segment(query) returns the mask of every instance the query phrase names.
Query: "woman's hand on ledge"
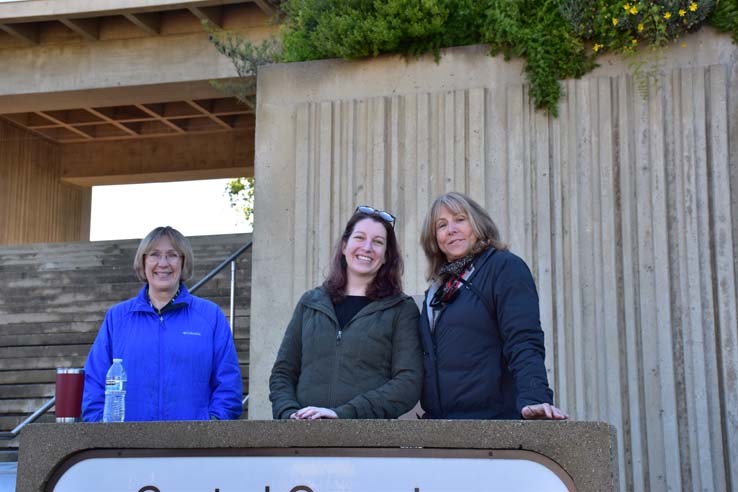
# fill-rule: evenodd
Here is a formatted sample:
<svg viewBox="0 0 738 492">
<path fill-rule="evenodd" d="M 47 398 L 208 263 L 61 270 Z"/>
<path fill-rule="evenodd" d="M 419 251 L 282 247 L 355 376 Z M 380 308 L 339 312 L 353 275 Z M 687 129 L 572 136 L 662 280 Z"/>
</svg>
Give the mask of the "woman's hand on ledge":
<svg viewBox="0 0 738 492">
<path fill-rule="evenodd" d="M 568 415 L 564 412 L 553 405 L 546 403 L 540 403 L 542 404 L 528 405 L 522 408 L 521 413 L 522 417 L 527 420 L 564 420 L 568 419 Z"/>
<path fill-rule="evenodd" d="M 291 415 L 289 419 L 298 420 L 332 419 L 338 418 L 337 414 L 332 410 L 327 408 L 309 406 L 301 409 Z"/>
</svg>

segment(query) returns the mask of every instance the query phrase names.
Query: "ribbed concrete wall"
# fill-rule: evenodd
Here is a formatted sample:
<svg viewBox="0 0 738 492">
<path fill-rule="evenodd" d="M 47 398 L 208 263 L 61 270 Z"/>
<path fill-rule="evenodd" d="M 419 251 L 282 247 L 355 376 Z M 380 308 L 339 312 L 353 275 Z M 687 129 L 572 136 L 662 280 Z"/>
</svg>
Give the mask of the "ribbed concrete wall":
<svg viewBox="0 0 738 492">
<path fill-rule="evenodd" d="M 60 149 L 54 144 L 17 127 L 0 121 L 0 244 L 16 244 L 36 242 L 53 242 L 76 241 L 89 239 L 91 190 L 63 183 L 61 179 Z"/>
<path fill-rule="evenodd" d="M 603 67 L 579 81 L 567 81 L 558 119 L 533 110 L 519 64 L 490 58 L 478 47 L 449 50 L 437 66 L 431 59 L 408 62 L 395 57 L 348 64 L 336 61 L 268 67 L 260 73 L 257 121 L 255 250 L 252 312 L 251 419 L 270 416 L 266 384 L 277 347 L 295 301 L 304 290 L 323 281 L 334 242 L 357 203 L 386 208 L 399 216 L 398 231 L 406 263 L 405 289 L 413 295 L 425 291 L 425 262 L 419 247 L 420 224 L 432 199 L 448 189 L 467 192 L 485 205 L 500 227 L 504 239 L 530 264 L 539 287 L 549 375 L 558 403 L 579 420 L 605 420 L 617 426 L 622 490 L 738 490 L 738 343 L 735 254 L 738 249 L 738 175 L 731 167 L 738 153 L 738 88 L 737 47 L 726 37 L 706 31 L 687 39 L 687 47 L 667 49 L 661 68 L 662 75 L 643 91 L 628 73 L 627 64 L 616 58 L 603 60 Z"/>
</svg>

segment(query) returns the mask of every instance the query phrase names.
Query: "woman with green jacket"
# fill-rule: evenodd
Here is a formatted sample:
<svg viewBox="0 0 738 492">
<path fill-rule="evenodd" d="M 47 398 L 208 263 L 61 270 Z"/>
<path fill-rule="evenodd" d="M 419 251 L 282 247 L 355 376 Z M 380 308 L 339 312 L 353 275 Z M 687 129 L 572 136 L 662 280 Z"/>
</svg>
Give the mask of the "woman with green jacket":
<svg viewBox="0 0 738 492">
<path fill-rule="evenodd" d="M 418 310 L 413 299 L 401 292 L 402 261 L 394 232 L 395 218 L 389 213 L 360 205 L 352 216 L 336 246 L 330 273 L 323 285 L 305 293 L 298 303 L 284 336 L 270 377 L 270 398 L 275 419 L 309 420 L 327 418 L 395 418 L 410 410 L 419 399 L 422 380 L 422 354 L 417 330 Z"/>
</svg>

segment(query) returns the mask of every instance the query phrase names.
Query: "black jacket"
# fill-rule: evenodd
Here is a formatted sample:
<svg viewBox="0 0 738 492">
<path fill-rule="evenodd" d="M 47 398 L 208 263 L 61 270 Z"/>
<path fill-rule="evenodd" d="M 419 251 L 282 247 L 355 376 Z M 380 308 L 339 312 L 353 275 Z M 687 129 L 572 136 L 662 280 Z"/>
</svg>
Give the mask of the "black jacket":
<svg viewBox="0 0 738 492">
<path fill-rule="evenodd" d="M 424 352 L 425 377 L 421 401 L 427 418 L 472 419 L 521 419 L 521 408 L 527 405 L 546 402 L 552 403 L 552 392 L 548 386 L 546 370 L 544 364 L 544 335 L 540 325 L 538 298 L 531 272 L 521 258 L 511 253 L 490 248 L 473 261 L 475 269 L 468 280 L 481 296 L 468 285 L 462 285 L 457 297 L 450 303 L 437 310 L 435 316 L 435 328 L 430 330 L 428 291 L 419 323 L 420 334 Z"/>
<path fill-rule="evenodd" d="M 270 396 L 274 419 L 288 419 L 292 413 L 306 406 L 319 406 L 333 409 L 340 418 L 396 418 L 411 409 L 418 401 L 422 379 L 421 351 L 417 330 L 418 309 L 411 297 L 402 294 L 371 302 L 357 313 L 341 331 L 331 301 L 322 288 L 316 288 L 304 294 L 298 303 L 284 336 L 270 377 Z"/>
</svg>

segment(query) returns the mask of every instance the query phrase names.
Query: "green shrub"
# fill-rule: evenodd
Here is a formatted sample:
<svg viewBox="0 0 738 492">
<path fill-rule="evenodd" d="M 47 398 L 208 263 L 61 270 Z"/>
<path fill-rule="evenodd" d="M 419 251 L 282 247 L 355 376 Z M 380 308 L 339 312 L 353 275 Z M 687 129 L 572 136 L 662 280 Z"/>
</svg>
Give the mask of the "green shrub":
<svg viewBox="0 0 738 492">
<path fill-rule="evenodd" d="M 593 50 L 599 53 L 606 51 L 625 53 L 631 53 L 640 45 L 647 44 L 658 49 L 689 31 L 696 29 L 707 17 L 715 6 L 715 0 L 596 0 L 588 2 L 581 0 L 563 0 L 561 8 L 562 13 L 569 22 L 577 35 L 594 43 Z"/>
<path fill-rule="evenodd" d="M 430 52 L 437 53 L 443 47 L 477 43 L 479 38 L 478 28 L 482 2 L 467 0 L 288 0 L 283 6 L 286 17 L 283 39 L 285 61 L 299 61 L 339 57 L 351 59 L 373 56 L 385 53 L 401 53 L 407 55 L 418 55 Z"/>
<path fill-rule="evenodd" d="M 721 31 L 728 32 L 732 34 L 734 42 L 738 43 L 738 0 L 720 0 L 717 4 L 715 9 L 708 20 L 709 23 Z"/>
<path fill-rule="evenodd" d="M 605 52 L 633 54 L 639 46 L 647 45 L 658 49 L 687 32 L 696 29 L 709 17 L 709 22 L 721 30 L 731 32 L 738 43 L 738 0 L 397 0 L 287 0 L 281 4 L 283 22 L 280 44 L 272 41 L 256 45 L 233 33 L 211 32 L 211 38 L 221 52 L 233 59 L 240 74 L 254 74 L 260 64 L 276 61 L 301 61 L 332 58 L 356 59 L 394 52 L 413 57 L 432 52 L 438 60 L 441 48 L 481 43 L 489 43 L 492 56 L 502 52 L 506 58 L 519 57 L 525 60 L 525 74 L 530 84 L 530 92 L 536 107 L 555 115 L 561 94 L 560 80 L 580 77 L 596 67 L 595 58 Z M 644 84 L 657 70 L 643 70 L 645 60 L 633 61 L 634 74 L 639 73 Z"/>
<path fill-rule="evenodd" d="M 561 94 L 560 80 L 568 78 L 578 78 L 596 67 L 593 57 L 588 56 L 582 41 L 575 36 L 571 27 L 559 12 L 559 0 L 492 0 L 487 3 L 481 41 L 490 44 L 492 56 L 502 52 L 506 59 L 521 57 L 526 60 L 525 71 L 531 86 L 530 92 L 537 108 L 548 110 L 552 115 L 557 115 L 557 107 Z"/>
</svg>

